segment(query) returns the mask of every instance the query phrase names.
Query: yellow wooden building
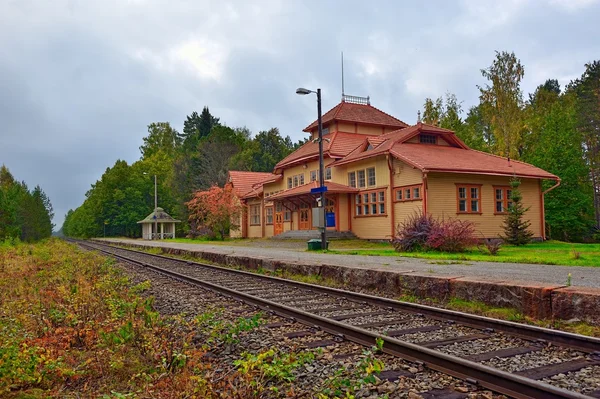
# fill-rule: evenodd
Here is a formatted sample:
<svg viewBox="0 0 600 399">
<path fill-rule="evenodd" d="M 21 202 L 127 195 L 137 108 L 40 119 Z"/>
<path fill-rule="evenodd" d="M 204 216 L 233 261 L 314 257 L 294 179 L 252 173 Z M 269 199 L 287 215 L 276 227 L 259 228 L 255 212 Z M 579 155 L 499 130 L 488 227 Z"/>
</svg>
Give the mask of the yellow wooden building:
<svg viewBox="0 0 600 399">
<path fill-rule="evenodd" d="M 510 195 L 509 181 L 514 175 L 520 179 L 524 205 L 529 208 L 526 214 L 535 238 L 545 238 L 543 180 L 548 179 L 560 184 L 560 178 L 532 165 L 469 149 L 452 131 L 421 123 L 411 126 L 372 106 L 366 98 L 346 97 L 341 103 L 323 115 L 323 125 L 326 197 L 326 211 L 334 214 L 335 226 L 327 229 L 342 232 L 351 232 L 359 238 L 370 239 L 388 239 L 393 235 L 397 225 L 410 215 L 420 211 L 441 218 L 455 218 L 474 221 L 479 237 L 494 238 L 501 234 Z M 311 188 L 319 187 L 319 159 L 318 144 L 312 140 L 318 137 L 317 122 L 313 123 L 303 130 L 310 135 L 309 142 L 276 164 L 273 173 L 229 171 L 229 181 L 244 206 L 240 229 L 231 233 L 235 237 L 269 237 L 293 230 L 313 230 L 311 212 L 317 206 L 316 195 L 311 193 Z"/>
</svg>

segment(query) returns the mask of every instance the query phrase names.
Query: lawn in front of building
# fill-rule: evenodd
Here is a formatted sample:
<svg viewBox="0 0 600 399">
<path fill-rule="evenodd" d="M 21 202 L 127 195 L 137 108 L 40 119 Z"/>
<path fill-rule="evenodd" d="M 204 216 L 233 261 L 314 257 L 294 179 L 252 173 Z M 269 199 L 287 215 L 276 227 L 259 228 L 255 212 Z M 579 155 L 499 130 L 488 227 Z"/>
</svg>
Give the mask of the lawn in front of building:
<svg viewBox="0 0 600 399">
<path fill-rule="evenodd" d="M 484 261 L 508 263 L 520 263 L 600 267 L 600 244 L 589 244 L 571 243 L 556 241 L 549 241 L 529 244 L 524 246 L 503 245 L 497 255 L 493 256 L 486 252 L 484 246 L 480 249 L 475 248 L 463 253 L 447 253 L 434 251 L 396 252 L 389 243 L 372 243 L 359 240 L 351 240 L 339 246 L 337 240 L 331 243 L 329 253 L 355 255 L 388 256 L 398 256 L 420 258 L 443 261 Z M 350 242 L 354 242 L 354 249 L 349 246 Z"/>
</svg>

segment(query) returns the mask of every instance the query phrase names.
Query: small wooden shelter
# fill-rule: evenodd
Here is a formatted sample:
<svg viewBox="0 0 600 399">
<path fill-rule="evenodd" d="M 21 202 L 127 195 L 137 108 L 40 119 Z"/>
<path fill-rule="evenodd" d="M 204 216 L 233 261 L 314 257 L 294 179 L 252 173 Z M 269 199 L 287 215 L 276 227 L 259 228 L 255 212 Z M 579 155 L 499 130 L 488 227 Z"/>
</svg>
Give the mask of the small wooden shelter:
<svg viewBox="0 0 600 399">
<path fill-rule="evenodd" d="M 147 240 L 158 239 L 175 238 L 175 224 L 182 222 L 173 218 L 167 213 L 165 212 L 163 208 L 157 207 L 154 212 L 153 212 L 144 219 L 136 223 L 143 225 L 142 226 L 142 237 Z M 155 230 L 156 225 L 156 232 Z"/>
</svg>

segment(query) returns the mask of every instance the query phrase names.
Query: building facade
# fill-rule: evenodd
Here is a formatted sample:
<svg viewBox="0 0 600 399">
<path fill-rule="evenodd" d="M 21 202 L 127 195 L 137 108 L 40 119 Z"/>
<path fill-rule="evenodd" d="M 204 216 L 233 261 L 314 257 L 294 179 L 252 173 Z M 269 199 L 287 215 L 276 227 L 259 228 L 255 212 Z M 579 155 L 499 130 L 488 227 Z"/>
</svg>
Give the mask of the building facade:
<svg viewBox="0 0 600 399">
<path fill-rule="evenodd" d="M 482 238 L 498 237 L 503 231 L 502 226 L 509 203 L 511 178 L 516 177 L 521 181 L 520 189 L 534 236 L 543 239 L 545 234 L 542 180 L 547 179 L 560 183 L 560 179 L 554 175 L 531 165 L 470 149 L 452 131 L 421 123 L 411 126 L 372 106 L 366 98 L 349 97 L 323 115 L 323 126 L 326 199 L 326 211 L 334 214 L 335 226 L 327 229 L 343 232 L 348 231 L 363 239 L 388 239 L 394 235 L 396 227 L 409 216 L 418 212 L 430 214 L 439 218 L 452 218 L 474 221 L 478 235 Z M 292 230 L 313 230 L 311 210 L 317 206 L 317 195 L 311 193 L 311 189 L 319 186 L 319 159 L 317 121 L 303 130 L 311 137 L 306 144 L 279 162 L 272 173 L 262 173 L 230 171 L 229 180 L 244 207 L 239 230 L 232 232 L 233 237 L 270 237 Z"/>
</svg>

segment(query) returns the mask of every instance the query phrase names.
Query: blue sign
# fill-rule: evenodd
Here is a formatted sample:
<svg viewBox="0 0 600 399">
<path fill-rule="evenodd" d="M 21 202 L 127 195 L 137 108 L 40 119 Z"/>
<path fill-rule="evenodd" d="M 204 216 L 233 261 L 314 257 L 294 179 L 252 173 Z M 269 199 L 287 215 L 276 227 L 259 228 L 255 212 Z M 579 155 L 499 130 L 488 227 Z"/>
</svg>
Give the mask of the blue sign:
<svg viewBox="0 0 600 399">
<path fill-rule="evenodd" d="M 333 212 L 327 212 L 326 215 L 326 226 L 329 227 L 335 227 L 335 213 Z"/>
<path fill-rule="evenodd" d="M 327 192 L 327 187 L 325 186 L 321 186 L 323 187 L 312 188 L 310 192 L 312 193 L 310 194 L 315 194 Z"/>
</svg>

